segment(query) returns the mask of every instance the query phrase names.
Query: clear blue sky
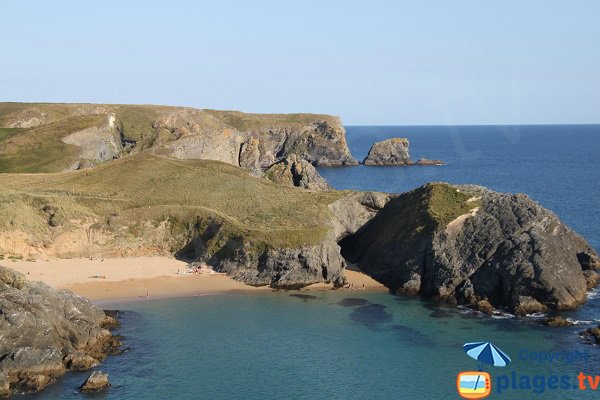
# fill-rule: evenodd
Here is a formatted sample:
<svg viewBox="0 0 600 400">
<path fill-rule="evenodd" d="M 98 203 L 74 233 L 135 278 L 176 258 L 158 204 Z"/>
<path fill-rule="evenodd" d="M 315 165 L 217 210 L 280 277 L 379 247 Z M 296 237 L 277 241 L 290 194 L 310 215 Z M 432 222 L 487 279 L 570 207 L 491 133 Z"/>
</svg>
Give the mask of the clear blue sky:
<svg viewBox="0 0 600 400">
<path fill-rule="evenodd" d="M 509 123 L 600 123 L 600 1 L 503 0 L 495 1 L 327 1 L 147 1 L 7 1 L 0 2 L 0 46 L 1 54 L 0 101 L 102 102 L 107 103 L 151 103 L 258 112 L 314 112 L 340 115 L 346 124 L 480 124 Z"/>
</svg>

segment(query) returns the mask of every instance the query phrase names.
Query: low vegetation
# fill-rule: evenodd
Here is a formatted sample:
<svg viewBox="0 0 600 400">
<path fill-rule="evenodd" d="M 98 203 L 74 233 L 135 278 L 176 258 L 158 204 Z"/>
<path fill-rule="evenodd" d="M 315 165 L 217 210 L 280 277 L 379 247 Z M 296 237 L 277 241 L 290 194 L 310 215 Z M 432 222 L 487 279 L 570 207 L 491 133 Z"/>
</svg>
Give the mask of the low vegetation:
<svg viewBox="0 0 600 400">
<path fill-rule="evenodd" d="M 281 187 L 262 179 L 251 177 L 242 169 L 219 162 L 168 159 L 140 153 L 88 170 L 49 174 L 4 174 L 0 195 L 0 231 L 17 230 L 30 233 L 42 240 L 57 229 L 68 230 L 86 220 L 96 228 L 114 232 L 115 240 L 129 242 L 135 245 L 144 239 L 145 235 L 161 226 L 168 230 L 172 251 L 179 251 L 192 236 L 204 236 L 208 251 L 216 251 L 230 240 L 239 240 L 258 251 L 270 247 L 299 247 L 305 244 L 314 244 L 323 238 L 328 229 L 329 212 L 327 206 L 341 196 L 342 192 L 315 193 L 296 188 Z"/>
</svg>

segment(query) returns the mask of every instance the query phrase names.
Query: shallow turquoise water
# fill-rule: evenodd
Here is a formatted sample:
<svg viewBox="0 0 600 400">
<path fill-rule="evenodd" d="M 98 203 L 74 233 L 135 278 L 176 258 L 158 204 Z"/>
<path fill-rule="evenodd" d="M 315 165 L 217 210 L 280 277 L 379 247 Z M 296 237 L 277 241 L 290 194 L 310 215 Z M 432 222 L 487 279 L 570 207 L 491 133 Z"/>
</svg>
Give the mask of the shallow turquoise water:
<svg viewBox="0 0 600 400">
<path fill-rule="evenodd" d="M 582 345 L 574 333 L 580 329 L 553 330 L 515 320 L 492 320 L 471 316 L 449 307 L 379 293 L 329 292 L 312 293 L 303 298 L 284 292 L 265 294 L 230 294 L 132 303 L 118 306 L 124 310 L 122 333 L 130 350 L 122 355 L 109 358 L 101 368 L 109 372 L 113 385 L 106 393 L 93 397 L 121 399 L 196 399 L 200 398 L 223 399 L 385 399 L 393 397 L 407 399 L 456 399 L 455 381 L 458 371 L 477 369 L 477 363 L 463 353 L 462 344 L 468 341 L 491 340 L 513 357 L 513 363 L 505 368 L 487 368 L 492 374 L 492 385 L 497 374 L 567 374 L 573 379 L 579 371 L 600 374 L 600 352 L 590 346 Z M 589 352 L 589 359 L 584 363 L 548 365 L 519 360 L 518 355 L 522 349 L 543 352 L 566 349 Z M 85 373 L 68 375 L 35 399 L 82 398 L 74 389 L 85 379 Z M 594 398 L 593 393 L 576 390 L 552 391 L 548 389 L 539 398 L 582 398 Z M 514 391 L 491 397 L 514 399 L 538 398 L 533 392 Z"/>
<path fill-rule="evenodd" d="M 572 328 L 552 329 L 514 319 L 493 319 L 476 317 L 452 308 L 383 293 L 335 292 L 311 293 L 315 298 L 303 298 L 280 292 L 269 294 L 232 294 L 123 304 L 110 306 L 124 310 L 121 333 L 131 349 L 123 355 L 109 358 L 100 368 L 109 372 L 113 386 L 105 393 L 93 396 L 81 396 L 75 389 L 89 373 L 70 374 L 40 394 L 25 397 L 39 399 L 80 399 L 86 397 L 102 399 L 388 399 L 456 399 L 455 379 L 458 371 L 478 368 L 476 362 L 465 355 L 461 347 L 464 342 L 490 340 L 507 352 L 514 360 L 508 367 L 487 369 L 492 375 L 492 398 L 521 399 L 573 399 L 598 398 L 600 392 L 550 389 L 547 382 L 543 392 L 531 390 L 510 389 L 497 393 L 499 375 L 523 377 L 567 375 L 571 387 L 578 372 L 600 375 L 600 346 L 585 345 L 577 333 L 600 320 L 600 295 L 579 311 L 565 314 L 574 319 L 588 322 Z M 409 136 L 413 156 L 444 159 L 449 164 L 442 167 L 418 167 L 400 168 L 378 167 L 322 168 L 321 173 L 337 188 L 398 192 L 411 189 L 429 181 L 482 184 L 496 190 L 526 193 L 552 210 L 598 249 L 600 242 L 600 125 L 590 126 L 469 127 L 348 127 L 348 143 L 355 157 L 364 157 L 373 141 L 395 136 Z M 587 352 L 587 358 L 573 363 L 540 363 L 521 359 L 522 352 Z"/>
</svg>

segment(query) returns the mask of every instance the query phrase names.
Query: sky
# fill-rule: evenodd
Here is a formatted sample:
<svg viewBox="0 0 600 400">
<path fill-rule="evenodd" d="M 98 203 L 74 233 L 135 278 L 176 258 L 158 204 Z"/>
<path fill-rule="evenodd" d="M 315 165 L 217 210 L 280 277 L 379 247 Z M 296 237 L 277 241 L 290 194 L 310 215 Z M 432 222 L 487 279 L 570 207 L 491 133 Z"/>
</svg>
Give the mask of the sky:
<svg viewBox="0 0 600 400">
<path fill-rule="evenodd" d="M 53 1 L 3 0 L 0 4 L 0 52 L 0 101 L 162 104 L 265 113 L 313 112 L 339 115 L 347 125 L 600 123 L 600 1 L 505 0 L 391 1 L 308 1 L 178 1 Z"/>
</svg>

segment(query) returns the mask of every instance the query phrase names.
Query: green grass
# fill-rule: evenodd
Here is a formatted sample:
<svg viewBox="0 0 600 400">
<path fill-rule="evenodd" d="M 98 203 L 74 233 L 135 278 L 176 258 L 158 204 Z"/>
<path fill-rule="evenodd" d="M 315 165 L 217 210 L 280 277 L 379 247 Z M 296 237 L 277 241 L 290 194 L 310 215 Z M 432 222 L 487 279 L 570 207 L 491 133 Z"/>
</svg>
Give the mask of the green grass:
<svg viewBox="0 0 600 400">
<path fill-rule="evenodd" d="M 0 128 L 0 141 L 5 138 L 11 135 L 16 134 L 25 130 L 21 128 Z"/>
<path fill-rule="evenodd" d="M 295 247 L 320 242 L 329 230 L 329 204 L 342 196 L 344 192 L 330 192 L 314 193 L 297 188 L 281 187 L 262 179 L 251 177 L 242 169 L 219 162 L 190 160 L 176 160 L 141 154 L 128 157 L 88 170 L 51 174 L 7 174 L 3 176 L 4 185 L 0 189 L 0 231 L 21 230 L 40 236 L 49 236 L 48 216 L 43 210 L 50 205 L 55 211 L 55 216 L 68 230 L 70 221 L 90 219 L 121 236 L 120 240 L 135 242 L 157 226 L 167 223 L 173 240 L 173 251 L 179 250 L 183 244 L 182 239 L 195 235 L 206 235 L 208 249 L 215 252 L 230 240 L 240 240 L 258 252 L 267 248 Z M 109 227 L 107 221 L 111 215 L 118 215 L 118 226 Z M 210 234 L 210 226 L 219 226 L 218 233 Z"/>
<path fill-rule="evenodd" d="M 79 151 L 77 146 L 65 144 L 61 139 L 71 133 L 94 126 L 102 122 L 104 117 L 97 115 L 80 116 L 61 119 L 55 122 L 28 129 L 22 129 L 10 135 L 0 139 L 0 172 L 49 172 L 62 171 L 78 160 Z"/>
<path fill-rule="evenodd" d="M 480 200 L 471 201 L 467 201 L 474 196 L 470 194 L 459 191 L 454 187 L 447 184 L 440 183 L 437 183 L 426 186 L 429 188 L 428 212 L 437 223 L 439 227 L 444 228 L 453 220 L 460 216 L 468 213 L 473 209 L 481 205 Z"/>
</svg>

